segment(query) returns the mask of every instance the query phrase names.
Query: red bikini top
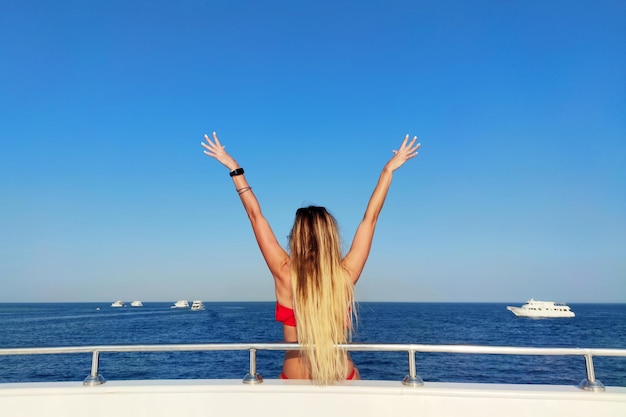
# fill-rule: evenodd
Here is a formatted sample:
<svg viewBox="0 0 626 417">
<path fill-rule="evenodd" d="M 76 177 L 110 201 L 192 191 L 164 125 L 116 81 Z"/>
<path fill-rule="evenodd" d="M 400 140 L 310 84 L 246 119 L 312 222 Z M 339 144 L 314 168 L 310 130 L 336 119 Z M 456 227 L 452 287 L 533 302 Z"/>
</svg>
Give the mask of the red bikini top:
<svg viewBox="0 0 626 417">
<path fill-rule="evenodd" d="M 280 322 L 287 326 L 296 327 L 296 322 L 294 310 L 290 308 L 284 306 L 276 302 L 275 317 L 276 321 Z"/>
<path fill-rule="evenodd" d="M 284 306 L 276 302 L 276 306 L 275 315 L 276 321 L 280 322 L 288 326 L 295 327 L 296 325 L 295 313 L 294 313 L 293 309 Z"/>
</svg>

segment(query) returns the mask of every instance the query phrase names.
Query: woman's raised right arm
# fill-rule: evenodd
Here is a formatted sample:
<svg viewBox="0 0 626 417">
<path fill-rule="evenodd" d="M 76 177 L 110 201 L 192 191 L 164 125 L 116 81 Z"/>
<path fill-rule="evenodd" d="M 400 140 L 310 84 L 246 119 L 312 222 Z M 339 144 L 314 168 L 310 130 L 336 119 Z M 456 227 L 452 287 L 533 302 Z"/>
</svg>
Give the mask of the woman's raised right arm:
<svg viewBox="0 0 626 417">
<path fill-rule="evenodd" d="M 394 150 L 394 155 L 386 164 L 381 173 L 377 184 L 368 203 L 364 216 L 357 229 L 351 246 L 342 263 L 349 273 L 354 283 L 358 280 L 368 258 L 372 243 L 376 224 L 385 200 L 392 180 L 393 172 L 400 167 L 407 161 L 417 155 L 417 150 L 420 146 L 416 136 L 409 142 L 409 135 L 406 135 L 399 150 Z"/>
</svg>

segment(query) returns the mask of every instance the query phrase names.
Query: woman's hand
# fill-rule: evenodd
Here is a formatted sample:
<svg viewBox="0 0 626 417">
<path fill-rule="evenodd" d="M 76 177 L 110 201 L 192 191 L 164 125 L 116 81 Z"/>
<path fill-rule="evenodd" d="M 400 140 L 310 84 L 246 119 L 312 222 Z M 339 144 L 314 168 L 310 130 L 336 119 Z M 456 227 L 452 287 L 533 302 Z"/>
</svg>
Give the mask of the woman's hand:
<svg viewBox="0 0 626 417">
<path fill-rule="evenodd" d="M 206 142 L 201 142 L 201 145 L 205 148 L 204 153 L 209 156 L 213 157 L 225 166 L 231 171 L 232 171 L 239 167 L 238 163 L 225 151 L 225 146 L 221 145 L 216 133 L 213 132 L 213 140 L 212 142 L 208 135 L 204 135 Z"/>
<path fill-rule="evenodd" d="M 399 150 L 393 150 L 394 156 L 390 159 L 386 165 L 386 168 L 394 171 L 403 165 L 405 162 L 414 157 L 418 154 L 417 150 L 421 145 L 420 143 L 416 143 L 417 139 L 417 135 L 408 143 L 409 135 L 407 134 L 403 141 Z"/>
</svg>

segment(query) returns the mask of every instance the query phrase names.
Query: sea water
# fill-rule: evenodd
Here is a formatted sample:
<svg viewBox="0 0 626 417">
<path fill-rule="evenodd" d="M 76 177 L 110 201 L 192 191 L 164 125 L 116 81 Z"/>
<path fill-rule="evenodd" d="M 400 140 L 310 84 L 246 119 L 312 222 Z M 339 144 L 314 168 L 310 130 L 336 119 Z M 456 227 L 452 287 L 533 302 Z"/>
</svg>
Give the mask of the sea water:
<svg viewBox="0 0 626 417">
<path fill-rule="evenodd" d="M 274 302 L 223 302 L 205 303 L 205 310 L 197 311 L 170 308 L 172 303 L 145 303 L 143 307 L 112 308 L 109 303 L 38 303 L 0 304 L 0 348 L 151 344 L 282 342 L 282 328 L 274 319 Z M 517 317 L 506 309 L 506 303 L 373 303 L 365 302 L 358 305 L 358 321 L 352 341 L 362 343 L 396 343 L 584 348 L 626 348 L 626 304 L 570 304 L 576 318 L 532 319 Z M 546 384 L 576 385 L 586 377 L 584 357 L 578 356 L 478 355 L 433 353 L 416 353 L 417 373 L 426 381 Z M 242 378 L 248 372 L 248 351 L 209 351 L 205 352 L 177 352 L 101 353 L 100 372 L 107 380 L 213 378 Z M 0 382 L 53 381 L 81 381 L 90 373 L 91 353 L 60 355 L 0 356 Z M 407 352 L 352 352 L 352 356 L 364 379 L 402 380 L 408 372 Z M 626 358 L 596 357 L 594 361 L 596 378 L 608 386 L 626 386 Z M 266 378 L 276 378 L 281 370 L 283 351 L 257 351 L 257 371 Z"/>
</svg>

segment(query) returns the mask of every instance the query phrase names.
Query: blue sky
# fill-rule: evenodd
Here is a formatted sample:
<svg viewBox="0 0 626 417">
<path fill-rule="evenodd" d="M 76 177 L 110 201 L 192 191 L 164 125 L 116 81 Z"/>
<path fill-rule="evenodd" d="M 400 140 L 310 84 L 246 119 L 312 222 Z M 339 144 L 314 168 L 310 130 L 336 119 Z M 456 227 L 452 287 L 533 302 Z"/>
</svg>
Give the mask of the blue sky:
<svg viewBox="0 0 626 417">
<path fill-rule="evenodd" d="M 468 301 L 523 302 L 530 297 L 571 302 L 626 302 L 626 5 L 621 1 L 167 1 L 8 1 L 0 3 L 0 136 L 0 302 L 77 301 L 172 301 L 183 298 L 215 301 L 273 300 L 273 285 L 226 169 L 202 153 L 202 135 L 215 131 L 242 166 L 280 242 L 285 244 L 295 210 L 305 204 L 326 205 L 339 221 L 347 248 L 382 167 L 407 133 L 420 136 L 420 155 L 396 172 L 357 293 L 361 301 Z"/>
</svg>

